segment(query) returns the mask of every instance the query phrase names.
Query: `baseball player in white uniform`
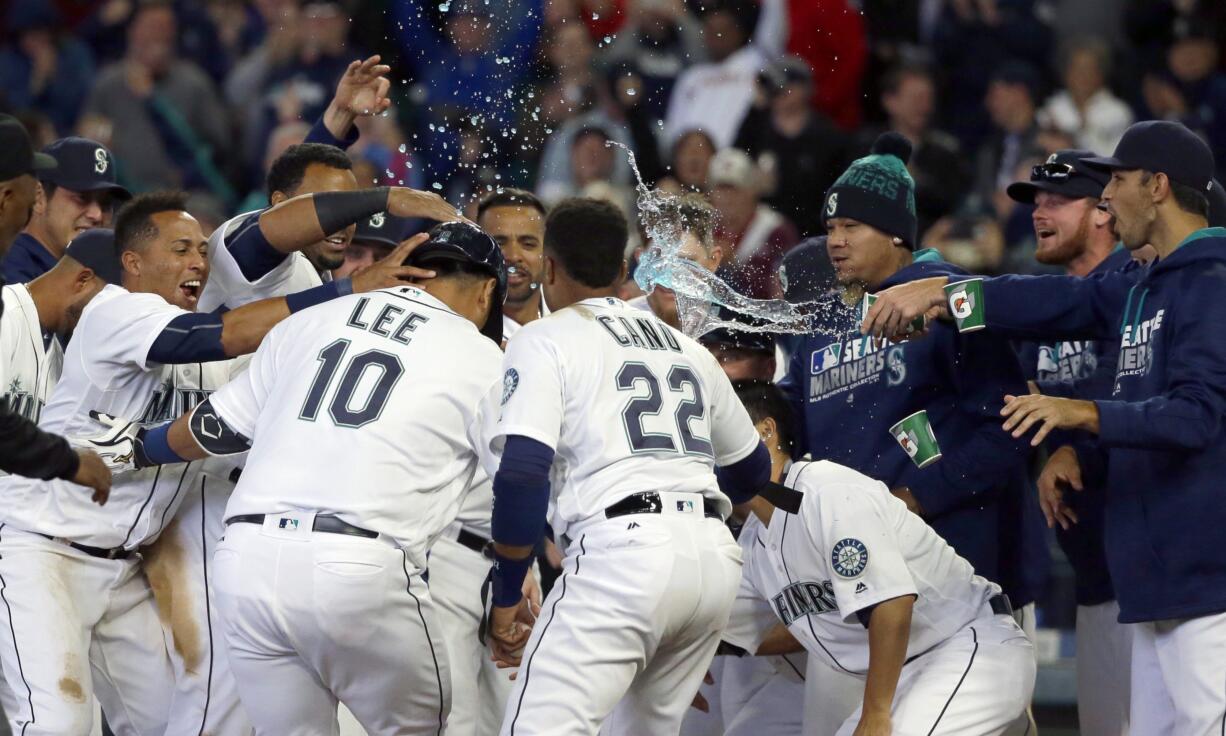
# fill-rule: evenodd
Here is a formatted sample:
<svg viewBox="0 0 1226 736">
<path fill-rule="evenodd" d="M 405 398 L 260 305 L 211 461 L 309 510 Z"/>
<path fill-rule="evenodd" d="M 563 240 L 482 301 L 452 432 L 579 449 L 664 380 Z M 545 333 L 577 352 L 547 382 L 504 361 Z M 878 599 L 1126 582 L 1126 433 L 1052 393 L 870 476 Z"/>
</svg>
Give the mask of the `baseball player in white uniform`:
<svg viewBox="0 0 1226 736">
<path fill-rule="evenodd" d="M 714 358 L 696 342 L 613 296 L 625 273 L 626 220 L 615 206 L 589 198 L 560 202 L 548 215 L 545 237 L 545 299 L 559 311 L 523 327 L 507 345 L 499 417 L 481 444 L 501 456 L 494 482 L 492 601 L 491 628 L 496 654 L 507 664 L 520 666 L 501 734 L 596 734 L 603 724 L 609 734 L 675 734 L 713 656 L 738 586 L 740 551 L 723 522 L 731 506 L 717 484 L 713 467 L 722 465 L 741 488 L 765 482 L 767 459 L 753 426 Z M 563 573 L 547 598 L 529 636 L 530 610 L 519 592 L 551 503 L 553 528 L 564 548 Z"/>
<path fill-rule="evenodd" d="M 455 517 L 478 463 L 467 437 L 481 398 L 497 382 L 505 267 L 494 241 L 468 223 L 455 223 L 437 227 L 413 259 L 440 272 L 420 288 L 398 287 L 352 296 L 302 314 L 270 333 L 245 374 L 173 424 L 142 433 L 141 450 L 168 445 L 183 460 L 252 449 L 226 512 L 226 534 L 215 557 L 214 574 L 233 670 L 255 729 L 262 733 L 335 733 L 338 701 L 343 701 L 371 734 L 442 733 L 449 707 L 451 679 L 431 595 L 422 577 L 429 545 Z M 320 448 L 344 448 L 346 463 Z"/>
<path fill-rule="evenodd" d="M 748 505 L 761 524 L 748 526 L 743 585 L 771 604 L 777 616 L 812 656 L 864 680 L 862 704 L 837 732 L 839 736 L 964 734 L 968 736 L 1009 733 L 1025 712 L 1033 691 L 1036 667 L 1032 645 L 1014 620 L 1008 601 L 998 586 L 974 574 L 972 567 L 880 482 L 828 461 L 790 463 L 786 452 L 771 448 L 772 481 L 785 483 L 768 487 Z M 763 436 L 785 431 L 783 417 L 764 416 L 757 407 L 753 412 Z M 739 642 L 740 646 L 756 650 L 757 641 Z"/>
<path fill-rule="evenodd" d="M 5 478 L 6 505 L 0 512 L 0 577 L 4 606 L 0 607 L 0 658 L 21 706 L 9 715 L 15 731 L 31 734 L 88 734 L 92 717 L 90 698 L 95 691 L 116 734 L 161 732 L 166 725 L 173 682 L 157 612 L 139 564 L 141 547 L 157 537 L 195 479 L 196 465 L 180 464 L 133 473 L 115 485 L 105 508 L 95 509 L 80 487 L 68 482 Z M 41 426 L 68 436 L 85 436 L 97 431 L 91 410 L 124 415 L 148 423 L 178 415 L 228 379 L 228 365 L 220 359 L 254 350 L 264 333 L 289 313 L 335 295 L 334 289 L 257 303 L 222 315 L 199 315 L 190 311 L 208 273 L 204 237 L 197 222 L 183 210 L 184 196 L 160 194 L 134 198 L 116 218 L 116 250 L 121 253 L 125 289 L 108 284 L 85 306 L 64 359 L 64 371 L 41 418 Z"/>
</svg>

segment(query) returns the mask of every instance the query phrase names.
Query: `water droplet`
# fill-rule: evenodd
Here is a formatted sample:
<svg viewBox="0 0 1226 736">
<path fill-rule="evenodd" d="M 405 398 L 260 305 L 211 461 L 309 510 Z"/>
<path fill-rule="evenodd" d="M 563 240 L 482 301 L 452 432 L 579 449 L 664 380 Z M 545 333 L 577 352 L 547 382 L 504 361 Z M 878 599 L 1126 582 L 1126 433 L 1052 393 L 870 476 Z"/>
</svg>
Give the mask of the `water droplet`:
<svg viewBox="0 0 1226 736">
<path fill-rule="evenodd" d="M 438 5 L 438 10 L 442 12 L 447 12 L 450 8 L 450 2 L 445 2 Z"/>
<path fill-rule="evenodd" d="M 399 153 L 404 154 L 406 153 L 407 149 L 407 148 L 406 144 L 401 143 L 398 149 Z"/>
<path fill-rule="evenodd" d="M 443 185 L 439 182 L 438 183 L 437 181 L 432 184 L 432 188 L 436 190 L 441 190 L 443 189 Z"/>
</svg>

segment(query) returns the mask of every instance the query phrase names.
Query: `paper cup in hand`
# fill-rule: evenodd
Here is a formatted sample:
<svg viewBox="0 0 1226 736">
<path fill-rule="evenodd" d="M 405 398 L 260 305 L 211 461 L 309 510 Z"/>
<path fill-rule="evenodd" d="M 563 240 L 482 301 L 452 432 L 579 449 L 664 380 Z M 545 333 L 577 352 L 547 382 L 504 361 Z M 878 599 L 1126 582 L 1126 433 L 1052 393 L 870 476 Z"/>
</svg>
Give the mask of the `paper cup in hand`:
<svg viewBox="0 0 1226 736">
<path fill-rule="evenodd" d="M 925 410 L 921 410 L 908 416 L 891 427 L 890 433 L 919 469 L 924 468 L 940 459 L 942 455 Z"/>
<path fill-rule="evenodd" d="M 984 314 L 982 282 L 982 278 L 974 278 L 951 283 L 944 287 L 950 313 L 955 319 L 959 332 L 972 332 L 982 329 L 986 326 Z"/>
<path fill-rule="evenodd" d="M 906 335 L 911 335 L 915 333 L 924 331 L 927 325 L 924 315 L 920 315 L 911 321 L 908 325 L 904 333 Z M 861 323 L 865 320 L 872 305 L 878 297 L 874 294 L 865 294 L 861 307 Z"/>
</svg>

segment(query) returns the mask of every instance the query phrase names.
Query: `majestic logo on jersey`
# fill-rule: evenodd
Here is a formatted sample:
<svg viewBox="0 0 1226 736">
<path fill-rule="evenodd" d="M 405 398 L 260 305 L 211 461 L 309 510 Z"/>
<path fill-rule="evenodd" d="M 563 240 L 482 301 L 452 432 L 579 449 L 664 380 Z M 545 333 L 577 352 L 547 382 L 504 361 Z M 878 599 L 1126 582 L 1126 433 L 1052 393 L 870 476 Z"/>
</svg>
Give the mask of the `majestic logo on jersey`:
<svg viewBox="0 0 1226 736">
<path fill-rule="evenodd" d="M 501 405 L 505 405 L 511 397 L 517 388 L 519 383 L 518 371 L 514 368 L 508 368 L 504 375 L 503 382 L 503 388 L 501 398 Z"/>
<path fill-rule="evenodd" d="M 785 625 L 789 625 L 795 620 L 808 615 L 827 613 L 838 609 L 831 581 L 827 580 L 822 582 L 798 582 L 790 584 L 772 599 L 776 614 Z"/>
<path fill-rule="evenodd" d="M 171 381 L 167 380 L 155 391 L 145 409 L 137 420 L 137 423 L 146 425 L 166 422 L 177 418 L 205 400 L 211 394 L 211 390 L 176 388 Z"/>
<path fill-rule="evenodd" d="M 375 215 L 371 216 L 368 223 L 371 228 L 378 229 L 382 228 L 385 225 L 386 219 L 385 213 L 376 213 Z"/>
<path fill-rule="evenodd" d="M 879 382 L 884 373 L 888 386 L 899 386 L 906 380 L 907 372 L 903 344 L 880 343 L 870 338 L 854 336 L 844 341 L 832 343 L 810 354 L 810 365 L 809 398 L 815 401 L 864 385 Z"/>
<path fill-rule="evenodd" d="M 833 217 L 837 209 L 838 199 L 838 192 L 833 192 L 829 197 L 827 201 L 825 211 L 827 217 Z"/>
<path fill-rule="evenodd" d="M 25 389 L 20 378 L 14 378 L 10 383 L 4 396 L 0 398 L 9 411 L 32 421 L 37 422 L 41 414 L 43 403 L 39 398 Z"/>
<path fill-rule="evenodd" d="M 867 586 L 863 582 L 857 583 L 854 593 L 857 595 L 864 593 L 868 590 Z"/>
<path fill-rule="evenodd" d="M 968 293 L 964 288 L 953 293 L 949 298 L 949 306 L 952 313 L 957 319 L 965 319 L 970 316 L 974 312 L 975 304 L 974 294 Z"/>
<path fill-rule="evenodd" d="M 1098 368 L 1098 359 L 1096 343 L 1092 341 L 1067 341 L 1056 344 L 1039 346 L 1037 362 L 1037 377 L 1040 381 L 1070 383 L 1090 377 Z"/>
<path fill-rule="evenodd" d="M 1121 348 L 1117 365 L 1117 381 L 1115 387 L 1115 394 L 1120 390 L 1119 379 L 1130 376 L 1139 376 L 1147 374 L 1152 364 L 1153 349 L 1152 342 L 1163 323 L 1165 309 L 1159 309 L 1153 318 L 1137 323 L 1126 324 L 1122 330 L 1121 341 Z"/>
<path fill-rule="evenodd" d="M 95 161 L 94 171 L 98 174 L 104 174 L 107 170 L 109 166 L 109 158 L 105 149 L 101 147 L 95 149 L 94 155 Z"/>
<path fill-rule="evenodd" d="M 831 560 L 834 571 L 840 576 L 846 578 L 853 578 L 861 574 L 867 566 L 868 560 L 868 552 L 866 546 L 856 538 L 844 538 L 836 543 L 832 549 Z M 908 454 L 912 454 L 912 450 L 908 450 Z"/>
</svg>

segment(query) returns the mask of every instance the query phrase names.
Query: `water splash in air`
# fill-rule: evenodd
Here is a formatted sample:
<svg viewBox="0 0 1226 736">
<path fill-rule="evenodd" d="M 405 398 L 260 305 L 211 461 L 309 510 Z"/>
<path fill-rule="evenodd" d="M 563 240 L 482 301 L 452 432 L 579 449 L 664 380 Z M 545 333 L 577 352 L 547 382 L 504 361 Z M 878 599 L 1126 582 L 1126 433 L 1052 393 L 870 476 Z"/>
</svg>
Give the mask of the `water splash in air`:
<svg viewBox="0 0 1226 736">
<path fill-rule="evenodd" d="M 622 143 L 610 140 L 606 144 L 624 149 L 636 180 L 637 207 L 650 244 L 639 260 L 633 279 L 647 293 L 659 286 L 674 292 L 682 331 L 695 339 L 716 329 L 727 328 L 743 332 L 802 334 L 830 330 L 843 331 L 855 325 L 856 313 L 837 296 L 795 304 L 779 299 L 753 299 L 739 293 L 720 277 L 679 254 L 688 227 L 681 209 L 681 197 L 658 189 L 649 189 L 642 179 L 633 151 Z M 720 306 L 747 319 L 743 320 L 721 319 Z"/>
</svg>

